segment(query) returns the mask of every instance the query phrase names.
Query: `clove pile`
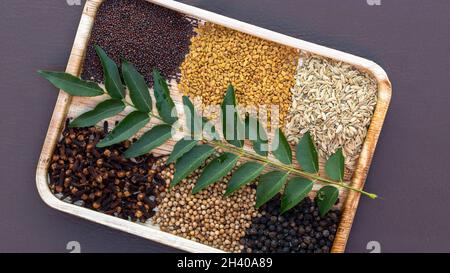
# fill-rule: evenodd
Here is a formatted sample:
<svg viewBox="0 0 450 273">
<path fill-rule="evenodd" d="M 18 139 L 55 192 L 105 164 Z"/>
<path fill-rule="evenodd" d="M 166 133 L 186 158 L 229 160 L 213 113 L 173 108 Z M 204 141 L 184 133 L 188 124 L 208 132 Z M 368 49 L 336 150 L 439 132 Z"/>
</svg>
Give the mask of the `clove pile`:
<svg viewBox="0 0 450 273">
<path fill-rule="evenodd" d="M 103 129 L 94 127 L 84 128 L 68 128 L 68 119 L 65 128 L 62 133 L 62 137 L 56 147 L 50 163 L 49 172 L 50 180 L 49 185 L 53 193 L 62 200 L 128 220 L 144 222 L 155 214 L 156 200 L 155 195 L 165 187 L 166 181 L 162 174 L 166 168 L 163 158 L 151 155 L 146 155 L 132 159 L 126 159 L 122 154 L 131 144 L 130 140 L 105 148 L 97 148 L 96 145 L 98 141 L 105 137 L 108 131 L 108 125 L 105 121 Z"/>
</svg>

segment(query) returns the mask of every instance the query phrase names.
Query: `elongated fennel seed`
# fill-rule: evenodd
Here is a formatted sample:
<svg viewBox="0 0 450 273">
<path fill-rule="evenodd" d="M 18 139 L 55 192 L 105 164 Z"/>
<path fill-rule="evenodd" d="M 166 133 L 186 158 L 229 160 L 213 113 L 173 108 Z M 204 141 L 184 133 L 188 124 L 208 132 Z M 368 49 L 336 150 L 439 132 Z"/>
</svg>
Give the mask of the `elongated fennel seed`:
<svg viewBox="0 0 450 273">
<path fill-rule="evenodd" d="M 377 85 L 375 80 L 365 73 L 360 71 L 348 64 L 331 60 L 316 55 L 303 55 L 297 70 L 295 86 L 292 90 L 292 105 L 289 110 L 286 132 L 288 140 L 295 143 L 306 131 L 310 132 L 316 144 L 320 157 L 325 159 L 342 146 L 345 157 L 346 168 L 353 171 L 358 158 L 367 133 L 377 101 Z"/>
</svg>

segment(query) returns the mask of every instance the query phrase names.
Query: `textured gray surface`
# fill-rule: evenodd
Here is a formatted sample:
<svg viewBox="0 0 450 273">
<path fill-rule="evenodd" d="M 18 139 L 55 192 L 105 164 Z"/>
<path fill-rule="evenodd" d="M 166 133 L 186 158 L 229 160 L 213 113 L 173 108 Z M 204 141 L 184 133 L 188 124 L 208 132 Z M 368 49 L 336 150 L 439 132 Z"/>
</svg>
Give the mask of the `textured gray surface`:
<svg viewBox="0 0 450 273">
<path fill-rule="evenodd" d="M 266 28 L 372 59 L 385 68 L 393 84 L 393 99 L 367 181 L 366 190 L 380 194 L 384 199 L 373 201 L 362 198 L 347 247 L 348 252 L 367 252 L 366 246 L 369 241 L 379 241 L 383 252 L 450 251 L 450 237 L 448 233 L 450 226 L 450 175 L 447 158 L 450 153 L 450 95 L 448 81 L 450 77 L 450 0 L 381 0 L 381 6 L 368 6 L 365 0 L 337 1 L 331 0 L 183 0 L 188 3 Z M 0 251 L 64 252 L 68 241 L 79 241 L 83 252 L 111 251 L 116 252 L 149 252 L 174 251 L 169 248 L 58 212 L 46 206 L 40 199 L 35 187 L 35 168 L 57 95 L 56 90 L 36 75 L 35 71 L 42 68 L 60 70 L 65 67 L 82 10 L 82 6 L 68 6 L 66 0 L 1 0 L 0 5 L 0 87 Z"/>
</svg>

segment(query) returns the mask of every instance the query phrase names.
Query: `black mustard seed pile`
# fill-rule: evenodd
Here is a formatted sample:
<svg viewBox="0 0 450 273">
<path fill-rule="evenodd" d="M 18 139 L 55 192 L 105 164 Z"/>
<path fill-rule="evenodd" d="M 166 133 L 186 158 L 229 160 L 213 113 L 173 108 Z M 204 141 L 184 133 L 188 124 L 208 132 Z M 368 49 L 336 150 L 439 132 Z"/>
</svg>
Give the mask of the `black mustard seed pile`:
<svg viewBox="0 0 450 273">
<path fill-rule="evenodd" d="M 96 144 L 107 134 L 107 122 L 102 130 L 94 127 L 84 128 L 68 128 L 67 122 L 60 141 L 56 147 L 50 163 L 49 173 L 50 181 L 49 185 L 52 192 L 62 199 L 85 207 L 128 220 L 144 222 L 155 214 L 156 200 L 156 194 L 165 187 L 165 180 L 162 176 L 162 172 L 165 168 L 163 160 L 150 154 L 130 160 L 123 157 L 123 152 L 130 146 L 131 142 L 127 141 L 105 148 L 97 148 Z"/>
<path fill-rule="evenodd" d="M 195 22 L 176 12 L 150 3 L 143 0 L 106 0 L 100 7 L 96 16 L 83 68 L 82 79 L 103 82 L 103 73 L 100 61 L 95 51 L 94 45 L 100 45 L 114 61 L 119 64 L 122 58 L 132 62 L 140 73 L 144 76 L 148 84 L 152 87 L 152 72 L 155 67 L 167 78 L 178 79 L 179 67 L 188 51 L 191 37 L 195 34 L 193 29 Z"/>
<path fill-rule="evenodd" d="M 244 245 L 243 253 L 274 253 L 328 253 L 330 251 L 339 222 L 340 216 L 340 211 L 336 209 L 331 210 L 326 216 L 320 217 L 318 208 L 315 202 L 308 197 L 294 208 L 282 215 L 279 214 L 280 206 L 280 198 L 276 197 L 261 207 L 260 211 L 262 216 L 253 219 L 251 227 L 246 231 L 246 235 L 241 240 L 241 244 Z"/>
</svg>

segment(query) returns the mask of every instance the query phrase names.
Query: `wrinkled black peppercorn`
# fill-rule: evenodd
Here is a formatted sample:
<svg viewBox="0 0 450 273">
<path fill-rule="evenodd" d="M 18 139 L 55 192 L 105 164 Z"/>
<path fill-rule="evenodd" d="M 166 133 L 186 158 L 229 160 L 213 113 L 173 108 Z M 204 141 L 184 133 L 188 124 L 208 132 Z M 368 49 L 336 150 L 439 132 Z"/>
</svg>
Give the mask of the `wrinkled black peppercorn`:
<svg viewBox="0 0 450 273">
<path fill-rule="evenodd" d="M 316 203 L 309 198 L 306 198 L 294 208 L 280 216 L 280 197 L 278 196 L 260 208 L 262 216 L 253 219 L 251 227 L 246 231 L 246 235 L 242 238 L 240 242 L 244 247 L 243 252 L 252 253 L 270 253 L 274 252 L 289 253 L 326 253 L 330 252 L 331 248 L 340 218 L 340 211 L 336 209 L 331 210 L 328 214 L 323 217 L 319 217 L 319 211 Z"/>
</svg>

